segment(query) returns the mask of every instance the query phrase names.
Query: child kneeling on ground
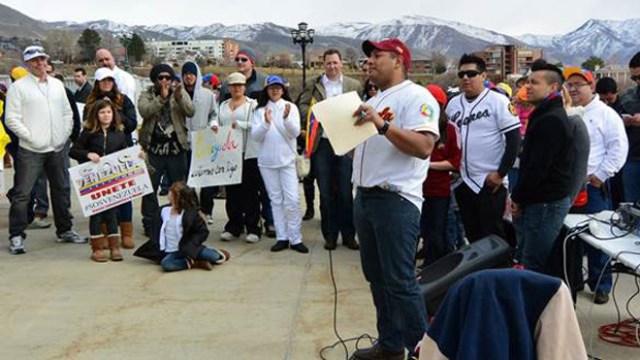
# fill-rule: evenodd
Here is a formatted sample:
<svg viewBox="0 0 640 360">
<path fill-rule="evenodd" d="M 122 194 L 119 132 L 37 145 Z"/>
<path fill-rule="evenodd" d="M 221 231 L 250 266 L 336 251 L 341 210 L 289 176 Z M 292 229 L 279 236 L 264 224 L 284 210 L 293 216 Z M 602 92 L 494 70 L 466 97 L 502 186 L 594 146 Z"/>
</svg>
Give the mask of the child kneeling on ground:
<svg viewBox="0 0 640 360">
<path fill-rule="evenodd" d="M 183 181 L 177 181 L 171 187 L 168 194 L 169 204 L 161 207 L 154 221 L 150 239 L 137 250 L 134 255 L 152 260 L 159 264 L 166 272 L 184 270 L 192 268 L 211 270 L 213 265 L 222 264 L 229 260 L 230 254 L 226 251 L 207 247 L 201 244 L 207 239 L 209 232 L 204 214 L 199 210 L 199 203 L 195 190 L 189 187 Z"/>
</svg>

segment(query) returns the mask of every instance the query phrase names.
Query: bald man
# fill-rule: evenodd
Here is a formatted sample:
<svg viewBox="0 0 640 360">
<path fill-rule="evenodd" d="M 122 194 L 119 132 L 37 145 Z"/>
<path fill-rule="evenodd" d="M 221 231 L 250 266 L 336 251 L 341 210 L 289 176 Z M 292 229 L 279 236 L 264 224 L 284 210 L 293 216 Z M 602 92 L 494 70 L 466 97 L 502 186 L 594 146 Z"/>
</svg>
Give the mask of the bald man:
<svg viewBox="0 0 640 360">
<path fill-rule="evenodd" d="M 118 68 L 115 63 L 114 57 L 109 50 L 103 48 L 96 50 L 95 59 L 96 65 L 98 68 L 105 67 L 114 71 L 116 84 L 121 93 L 122 93 L 131 99 L 135 104 L 137 103 L 136 88 L 136 82 L 132 75 L 125 71 Z"/>
</svg>

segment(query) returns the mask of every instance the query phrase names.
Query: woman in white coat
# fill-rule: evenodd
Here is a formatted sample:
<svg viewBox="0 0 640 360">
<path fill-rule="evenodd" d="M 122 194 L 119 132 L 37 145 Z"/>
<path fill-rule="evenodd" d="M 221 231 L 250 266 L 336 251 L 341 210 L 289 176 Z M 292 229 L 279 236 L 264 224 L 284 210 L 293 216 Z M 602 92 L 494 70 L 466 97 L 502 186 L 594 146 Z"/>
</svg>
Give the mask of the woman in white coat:
<svg viewBox="0 0 640 360">
<path fill-rule="evenodd" d="M 271 251 L 277 252 L 290 247 L 301 253 L 308 253 L 308 249 L 302 242 L 301 226 L 302 216 L 300 207 L 298 187 L 298 180 L 295 163 L 296 155 L 296 139 L 300 132 L 300 118 L 298 109 L 290 100 L 283 81 L 279 76 L 268 76 L 265 86 L 258 99 L 258 105 L 253 117 L 251 133 L 253 138 L 262 144 L 258 156 L 258 163 L 271 203 L 276 231 L 277 243 L 271 247 Z"/>
</svg>

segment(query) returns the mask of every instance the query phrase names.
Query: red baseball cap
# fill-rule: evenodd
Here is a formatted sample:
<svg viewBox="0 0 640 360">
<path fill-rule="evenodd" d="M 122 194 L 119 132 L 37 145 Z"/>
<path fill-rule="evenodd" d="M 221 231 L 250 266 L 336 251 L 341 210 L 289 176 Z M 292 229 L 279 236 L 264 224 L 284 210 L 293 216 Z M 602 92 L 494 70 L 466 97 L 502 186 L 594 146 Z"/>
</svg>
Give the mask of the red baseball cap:
<svg viewBox="0 0 640 360">
<path fill-rule="evenodd" d="M 411 55 L 410 51 L 406 45 L 402 41 L 397 38 L 388 38 L 377 42 L 369 40 L 363 41 L 362 48 L 366 56 L 369 57 L 374 50 L 393 52 L 403 57 L 404 64 L 406 69 L 409 70 L 411 65 Z"/>
<path fill-rule="evenodd" d="M 447 101 L 447 96 L 443 89 L 440 86 L 432 84 L 430 84 L 426 86 L 427 89 L 441 106 L 442 108 L 446 107 Z"/>
</svg>

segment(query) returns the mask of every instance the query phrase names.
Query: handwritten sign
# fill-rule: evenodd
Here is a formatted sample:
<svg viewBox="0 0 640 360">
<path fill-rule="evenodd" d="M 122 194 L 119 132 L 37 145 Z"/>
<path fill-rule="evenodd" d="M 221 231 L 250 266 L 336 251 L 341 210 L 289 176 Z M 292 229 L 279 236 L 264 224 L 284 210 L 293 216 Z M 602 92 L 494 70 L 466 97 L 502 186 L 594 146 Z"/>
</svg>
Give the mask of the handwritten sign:
<svg viewBox="0 0 640 360">
<path fill-rule="evenodd" d="M 236 130 L 229 126 L 224 126 L 219 128 L 217 133 L 207 129 L 191 133 L 191 137 L 192 155 L 189 175 L 187 183 L 192 187 L 202 187 L 237 184 L 241 183 L 242 179 L 242 165 L 243 159 L 242 148 L 242 136 L 240 130 Z"/>
<path fill-rule="evenodd" d="M 70 177 L 85 217 L 97 214 L 153 192 L 145 161 L 139 157 L 140 148 L 136 146 L 101 157 L 100 163 L 87 162 L 69 169 Z"/>
</svg>

